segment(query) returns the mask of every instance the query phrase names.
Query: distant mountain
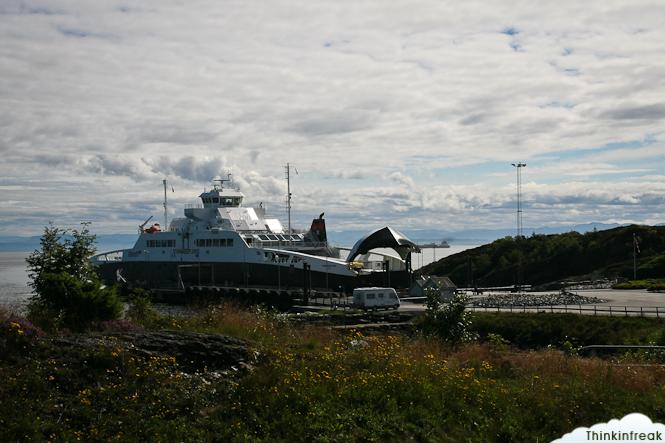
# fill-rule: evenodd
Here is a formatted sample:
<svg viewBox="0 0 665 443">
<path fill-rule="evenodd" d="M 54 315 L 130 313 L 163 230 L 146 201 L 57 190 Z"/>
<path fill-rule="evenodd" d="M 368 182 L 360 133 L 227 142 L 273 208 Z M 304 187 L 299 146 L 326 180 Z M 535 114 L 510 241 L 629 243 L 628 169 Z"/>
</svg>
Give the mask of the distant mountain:
<svg viewBox="0 0 665 443">
<path fill-rule="evenodd" d="M 137 234 L 103 234 L 97 236 L 97 250 L 101 252 L 104 251 L 129 248 L 134 245 L 137 238 Z M 0 251 L 7 251 L 30 252 L 40 247 L 40 236 L 21 237 L 19 236 L 0 236 Z"/>
<path fill-rule="evenodd" d="M 498 286 L 512 285 L 518 282 L 534 285 L 574 278 L 615 278 L 620 277 L 633 278 L 633 234 L 638 238 L 639 248 L 637 278 L 652 278 L 665 277 L 665 227 L 630 225 L 607 230 L 588 231 L 584 234 L 577 232 L 544 235 L 538 234 L 517 239 L 513 237 L 502 238 L 488 244 L 449 256 L 422 268 L 422 274 L 449 276 L 457 285 Z"/>
<path fill-rule="evenodd" d="M 451 244 L 468 245 L 487 243 L 497 239 L 515 235 L 515 228 L 501 228 L 499 229 L 477 229 L 455 230 L 429 229 L 405 229 L 400 231 L 412 240 L 419 243 L 445 240 Z M 623 225 L 593 222 L 569 226 L 547 227 L 527 227 L 523 229 L 524 235 L 528 236 L 532 234 L 555 234 L 574 231 L 581 233 L 611 229 Z M 340 245 L 351 246 L 358 240 L 371 231 L 350 230 L 346 231 L 336 231 L 328 229 L 328 233 L 330 240 Z"/>
<path fill-rule="evenodd" d="M 401 230 L 406 236 L 418 243 L 446 241 L 452 244 L 461 245 L 472 245 L 490 242 L 503 237 L 515 235 L 515 228 L 502 228 L 498 229 L 480 229 L 452 230 L 430 229 L 407 229 Z M 575 231 L 583 233 L 595 230 L 604 230 L 618 227 L 618 224 L 595 223 L 581 224 L 565 227 L 550 227 L 524 228 L 523 233 L 528 236 L 533 233 L 540 234 L 551 234 Z M 102 251 L 129 248 L 135 243 L 138 234 L 99 234 L 97 238 L 97 250 Z M 39 247 L 40 236 L 23 237 L 19 236 L 0 236 L 0 251 L 32 251 Z M 348 230 L 338 231 L 328 227 L 328 239 L 336 245 L 350 247 L 357 241 L 373 230 Z M 384 226 L 376 226 L 377 229 Z"/>
</svg>

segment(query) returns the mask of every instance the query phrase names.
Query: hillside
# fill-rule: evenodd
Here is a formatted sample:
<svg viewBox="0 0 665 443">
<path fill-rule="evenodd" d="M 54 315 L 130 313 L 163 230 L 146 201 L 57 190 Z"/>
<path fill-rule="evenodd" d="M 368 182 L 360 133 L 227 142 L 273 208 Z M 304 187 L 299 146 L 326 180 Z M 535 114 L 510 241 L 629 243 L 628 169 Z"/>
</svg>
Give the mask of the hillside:
<svg viewBox="0 0 665 443">
<path fill-rule="evenodd" d="M 549 235 L 535 235 L 520 238 L 506 237 L 476 248 L 452 255 L 422 268 L 421 274 L 447 276 L 460 286 L 497 286 L 512 285 L 517 282 L 518 263 L 522 263 L 522 283 L 536 285 L 578 277 L 609 278 L 623 277 L 632 278 L 633 268 L 633 234 L 638 235 L 639 248 L 637 278 L 652 278 L 665 277 L 665 226 L 630 226 L 581 234 L 577 232 Z"/>
</svg>

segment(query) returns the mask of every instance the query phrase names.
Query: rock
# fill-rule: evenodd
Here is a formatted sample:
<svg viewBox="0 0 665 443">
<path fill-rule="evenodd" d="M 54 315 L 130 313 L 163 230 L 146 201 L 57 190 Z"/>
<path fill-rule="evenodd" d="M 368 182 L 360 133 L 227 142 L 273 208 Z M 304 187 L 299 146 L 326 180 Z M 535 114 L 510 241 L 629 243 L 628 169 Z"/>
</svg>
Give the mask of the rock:
<svg viewBox="0 0 665 443">
<path fill-rule="evenodd" d="M 183 369 L 192 369 L 200 371 L 222 370 L 236 368 L 250 368 L 256 357 L 249 347 L 248 343 L 242 340 L 218 334 L 208 334 L 179 331 L 142 331 L 140 332 L 122 332 L 102 334 L 83 334 L 51 339 L 54 345 L 64 346 L 121 348 L 133 354 L 144 357 L 157 356 L 172 356 Z"/>
</svg>

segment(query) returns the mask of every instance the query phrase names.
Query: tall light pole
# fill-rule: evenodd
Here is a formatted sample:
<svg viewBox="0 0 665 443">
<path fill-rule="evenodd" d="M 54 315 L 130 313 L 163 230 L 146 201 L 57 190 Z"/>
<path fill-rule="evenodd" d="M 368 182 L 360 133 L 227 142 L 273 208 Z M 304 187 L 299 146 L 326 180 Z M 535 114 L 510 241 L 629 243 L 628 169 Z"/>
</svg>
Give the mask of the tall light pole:
<svg viewBox="0 0 665 443">
<path fill-rule="evenodd" d="M 516 172 L 517 178 L 516 182 L 517 192 L 517 211 L 516 209 L 517 226 L 516 239 L 518 251 L 519 251 L 521 245 L 520 241 L 523 235 L 522 232 L 523 227 L 522 222 L 522 213 L 521 190 L 521 169 L 526 167 L 526 163 L 518 162 L 511 165 L 516 168 Z M 517 290 L 521 292 L 522 288 L 522 260 L 521 253 L 518 253 L 517 273 L 516 284 Z"/>
<path fill-rule="evenodd" d="M 522 222 L 522 214 L 521 191 L 521 169 L 527 166 L 526 163 L 517 162 L 519 163 L 512 163 L 512 166 L 516 168 L 516 172 L 517 202 L 517 209 L 516 213 L 517 223 L 517 229 L 516 236 L 519 237 L 523 236 L 522 231 L 523 227 Z"/>
</svg>

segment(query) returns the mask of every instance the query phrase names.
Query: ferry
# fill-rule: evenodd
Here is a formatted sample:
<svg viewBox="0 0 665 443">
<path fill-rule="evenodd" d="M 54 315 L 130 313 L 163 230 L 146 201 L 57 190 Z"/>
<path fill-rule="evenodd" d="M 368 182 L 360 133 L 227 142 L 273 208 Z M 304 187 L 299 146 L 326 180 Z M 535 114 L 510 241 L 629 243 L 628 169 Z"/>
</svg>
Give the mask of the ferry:
<svg viewBox="0 0 665 443">
<path fill-rule="evenodd" d="M 397 232 L 388 227 L 381 229 L 358 241 L 345 260 L 340 257 L 339 250 L 328 243 L 324 214 L 313 220 L 309 230 L 298 232 L 284 228 L 278 219 L 268 217 L 262 203 L 257 207 L 243 207 L 245 196 L 232 182 L 229 174 L 226 179 L 215 178 L 211 189 L 199 195 L 200 203 L 184 207 L 184 217 L 174 219 L 166 226 L 155 223 L 146 228 L 147 222 L 139 226 L 139 236 L 132 248 L 105 252 L 92 256 L 91 261 L 106 284 L 122 283 L 152 289 L 184 289 L 188 286 L 199 285 L 226 287 L 266 287 L 283 289 L 307 287 L 349 293 L 356 287 L 372 284 L 387 284 L 408 286 L 410 271 L 410 251 L 416 245 Z M 393 247 L 399 255 L 380 255 L 380 267 L 368 260 L 370 243 L 372 247 Z M 166 196 L 164 202 L 166 218 Z"/>
</svg>

